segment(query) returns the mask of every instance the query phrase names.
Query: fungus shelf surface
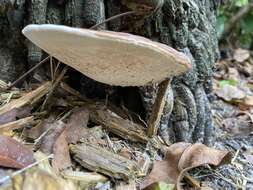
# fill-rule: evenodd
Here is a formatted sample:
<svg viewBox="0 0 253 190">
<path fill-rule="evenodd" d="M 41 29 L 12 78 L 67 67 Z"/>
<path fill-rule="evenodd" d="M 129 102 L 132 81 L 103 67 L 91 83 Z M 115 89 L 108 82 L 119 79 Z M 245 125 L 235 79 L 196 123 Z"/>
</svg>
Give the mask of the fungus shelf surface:
<svg viewBox="0 0 253 190">
<path fill-rule="evenodd" d="M 25 36 L 36 45 L 55 58 L 79 71 L 85 75 L 97 81 L 111 85 L 122 86 L 142 86 L 161 81 L 171 76 L 175 76 L 187 71 L 190 67 L 190 61 L 188 57 L 182 53 L 170 47 L 160 43 L 152 41 L 146 38 L 126 33 L 106 31 L 97 31 L 86 29 L 75 28 L 59 25 L 43 24 L 45 25 L 28 25 L 22 31 Z"/>
</svg>

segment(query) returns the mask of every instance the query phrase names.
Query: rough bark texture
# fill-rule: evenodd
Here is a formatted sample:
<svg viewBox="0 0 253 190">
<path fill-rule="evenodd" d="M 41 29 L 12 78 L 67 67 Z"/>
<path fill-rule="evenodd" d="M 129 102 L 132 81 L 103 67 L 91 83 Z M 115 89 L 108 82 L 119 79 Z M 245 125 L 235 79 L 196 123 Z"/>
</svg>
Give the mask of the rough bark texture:
<svg viewBox="0 0 253 190">
<path fill-rule="evenodd" d="M 39 61 L 43 55 L 42 51 L 30 43 L 25 41 L 20 32 L 21 28 L 29 23 L 55 23 L 87 28 L 104 20 L 104 19 L 123 12 L 134 10 L 137 14 L 115 20 L 100 26 L 100 29 L 105 29 L 117 31 L 123 31 L 141 35 L 163 43 L 173 47 L 187 54 L 192 59 L 192 70 L 178 77 L 173 78 L 171 87 L 168 91 L 167 101 L 162 118 L 160 130 L 159 134 L 169 142 L 182 140 L 189 141 L 197 141 L 212 144 L 213 130 L 211 118 L 211 114 L 208 97 L 212 90 L 212 67 L 218 56 L 217 38 L 215 28 L 215 12 L 219 1 L 213 0 L 141 0 L 142 1 L 132 0 L 128 1 L 122 0 L 70 0 L 66 1 L 62 0 L 55 1 L 51 0 L 18 0 L 14 3 L 10 0 L 4 0 L 0 2 L 0 60 L 2 68 L 0 72 L 1 79 L 9 81 L 14 79 L 25 69 L 26 65 L 33 64 Z M 157 92 L 157 83 L 152 86 L 139 88 L 143 102 L 148 118 Z M 104 85 L 101 85 L 94 82 L 89 82 L 84 76 L 81 83 L 84 89 L 86 84 L 90 89 L 108 88 Z M 96 87 L 91 88 L 91 84 Z"/>
</svg>

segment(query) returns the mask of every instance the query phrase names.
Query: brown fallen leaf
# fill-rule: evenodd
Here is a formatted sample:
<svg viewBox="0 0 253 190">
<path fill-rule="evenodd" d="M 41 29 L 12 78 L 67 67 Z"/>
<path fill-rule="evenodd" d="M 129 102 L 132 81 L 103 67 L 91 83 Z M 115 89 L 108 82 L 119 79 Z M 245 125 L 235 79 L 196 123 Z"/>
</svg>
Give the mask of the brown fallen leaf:
<svg viewBox="0 0 253 190">
<path fill-rule="evenodd" d="M 208 147 L 205 145 L 198 143 L 196 143 L 186 148 L 181 157 L 179 161 L 178 166 L 179 170 L 182 170 L 191 167 L 197 167 L 205 164 L 209 164 L 215 166 L 226 163 L 230 163 L 229 162 L 231 158 L 229 157 L 231 156 L 228 151 L 223 151 Z"/>
<path fill-rule="evenodd" d="M 34 140 L 39 139 L 37 138 L 41 138 L 41 136 L 42 136 L 44 132 L 48 131 L 52 125 L 55 121 L 55 116 L 51 116 L 48 118 L 44 119 L 35 126 L 31 128 L 24 128 L 23 135 L 24 136 L 27 138 Z"/>
<path fill-rule="evenodd" d="M 68 144 L 72 143 L 74 144 L 78 141 L 83 137 L 88 135 L 87 125 L 89 117 L 89 113 L 87 109 L 83 107 L 80 108 L 75 108 L 72 112 L 68 121 L 67 124 L 64 123 L 60 121 L 57 121 L 51 124 L 50 131 L 50 133 L 43 138 L 41 148 L 42 151 L 48 154 L 53 152 L 54 156 L 54 157 L 52 161 L 52 165 L 56 172 L 58 172 L 71 166 L 71 162 L 70 157 Z"/>
<path fill-rule="evenodd" d="M 87 108 L 81 107 L 80 108 L 76 108 L 73 110 L 71 115 L 66 125 L 66 130 L 65 128 L 66 134 L 66 139 L 68 143 L 75 143 L 81 139 L 81 138 L 86 136 L 88 133 L 87 126 L 89 118 L 89 112 Z"/>
<path fill-rule="evenodd" d="M 56 173 L 58 173 L 64 169 L 71 167 L 71 162 L 69 150 L 68 143 L 66 137 L 66 131 L 63 131 L 59 137 L 57 139 L 53 147 L 53 151 L 54 157 L 52 161 L 52 166 L 54 169 Z"/>
<path fill-rule="evenodd" d="M 178 143 L 171 145 L 167 150 L 165 160 L 161 161 L 156 161 L 150 174 L 145 178 L 140 187 L 142 189 L 143 189 L 154 183 L 159 182 L 164 182 L 170 184 L 175 184 L 180 173 L 177 166 L 181 156 L 186 148 L 192 144 L 189 143 Z"/>
<path fill-rule="evenodd" d="M 0 115 L 0 125 L 10 122 L 15 121 L 15 120 L 30 116 L 31 114 L 31 106 L 24 106 L 20 108 L 14 108 L 11 110 L 4 113 Z"/>
<path fill-rule="evenodd" d="M 0 135 L 0 166 L 8 167 L 13 168 L 17 168 L 19 169 L 27 166 L 31 164 L 35 161 L 33 157 L 33 152 L 27 148 L 19 142 L 11 138 L 6 136 Z"/>
<path fill-rule="evenodd" d="M 185 172 L 189 170 L 202 165 L 207 164 L 218 166 L 227 162 L 231 160 L 231 156 L 228 151 L 222 151 L 211 148 L 199 143 L 195 144 L 185 143 L 177 143 L 170 146 L 167 150 L 165 160 L 155 162 L 153 168 L 151 172 L 144 180 L 140 186 L 141 189 L 147 188 L 149 186 L 157 182 L 164 182 L 170 184 L 176 184 L 178 190 L 182 189 L 180 183 L 185 176 Z"/>
<path fill-rule="evenodd" d="M 60 121 L 56 121 L 48 125 L 49 129 L 48 127 L 48 133 L 46 133 L 44 137 L 41 140 L 41 144 L 40 149 L 43 153 L 50 154 L 53 152 L 53 148 L 55 143 L 57 139 L 61 134 L 64 130 L 66 126 L 66 124 L 64 122 Z"/>
</svg>

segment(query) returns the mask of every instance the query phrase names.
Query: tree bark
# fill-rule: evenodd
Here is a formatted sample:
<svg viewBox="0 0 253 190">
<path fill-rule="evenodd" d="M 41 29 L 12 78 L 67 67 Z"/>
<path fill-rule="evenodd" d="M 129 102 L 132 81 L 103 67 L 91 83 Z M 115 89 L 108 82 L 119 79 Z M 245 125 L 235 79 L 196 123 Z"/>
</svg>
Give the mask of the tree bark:
<svg viewBox="0 0 253 190">
<path fill-rule="evenodd" d="M 0 33 L 1 37 L 0 46 L 0 61 L 2 64 L 2 68 L 0 72 L 1 79 L 11 81 L 18 77 L 29 64 L 33 64 L 41 60 L 43 53 L 39 48 L 25 41 L 20 32 L 23 27 L 30 23 L 35 23 L 39 24 L 46 23 L 64 24 L 76 27 L 83 27 L 87 28 L 102 21 L 111 16 L 131 10 L 135 10 L 136 14 L 132 16 L 127 16 L 102 25 L 101 24 L 100 29 L 129 32 L 147 37 L 173 47 L 178 50 L 183 52 L 191 58 L 192 62 L 192 69 L 183 75 L 173 78 L 168 93 L 161 121 L 159 133 L 167 142 L 182 141 L 196 141 L 208 144 L 212 144 L 214 135 L 209 99 L 212 89 L 212 78 L 213 66 L 219 55 L 217 37 L 215 27 L 215 15 L 218 1 L 214 0 L 205 0 L 201 1 L 197 0 L 132 0 L 128 1 L 122 0 L 60 0 L 56 1 L 50 0 L 17 0 L 14 5 L 11 0 L 5 0 L 0 2 Z M 142 97 L 143 104 L 146 110 L 146 120 L 149 116 L 157 93 L 157 83 L 152 86 L 139 88 L 139 92 Z M 93 81 L 92 85 L 99 85 Z M 86 80 L 85 76 L 82 80 Z"/>
</svg>

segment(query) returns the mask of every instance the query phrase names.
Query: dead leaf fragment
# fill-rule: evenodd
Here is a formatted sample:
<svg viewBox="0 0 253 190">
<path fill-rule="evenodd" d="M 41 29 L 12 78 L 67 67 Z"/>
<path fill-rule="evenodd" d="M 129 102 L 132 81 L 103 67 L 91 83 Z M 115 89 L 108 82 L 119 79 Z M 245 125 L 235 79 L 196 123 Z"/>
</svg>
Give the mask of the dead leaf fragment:
<svg viewBox="0 0 253 190">
<path fill-rule="evenodd" d="M 185 149 L 179 161 L 178 166 L 179 170 L 182 170 L 191 167 L 197 167 L 205 164 L 209 164 L 214 166 L 218 166 L 220 164 L 229 163 L 231 156 L 228 151 L 223 151 L 208 147 L 205 145 L 199 143 L 195 143 L 197 144 L 194 144 Z"/>
<path fill-rule="evenodd" d="M 63 131 L 59 137 L 57 139 L 53 147 L 53 151 L 54 157 L 52 161 L 52 166 L 55 170 L 57 173 L 66 168 L 71 167 L 71 162 L 69 150 L 68 143 L 66 137 L 66 131 Z"/>
<path fill-rule="evenodd" d="M 134 181 L 130 181 L 128 184 L 122 183 L 121 183 L 118 185 L 116 185 L 116 190 L 136 190 L 136 183 Z"/>
<path fill-rule="evenodd" d="M 162 182 L 159 182 L 155 183 L 151 185 L 144 189 L 145 190 L 174 190 L 175 186 L 174 184 L 169 184 Z"/>
<path fill-rule="evenodd" d="M 143 189 L 152 184 L 158 182 L 164 182 L 170 184 L 175 184 L 180 173 L 177 166 L 181 156 L 186 148 L 192 144 L 189 143 L 177 143 L 172 145 L 167 149 L 166 156 L 165 160 L 161 161 L 156 161 L 150 174 L 145 178 L 140 187 L 142 189 Z"/>
<path fill-rule="evenodd" d="M 0 166 L 8 167 L 13 168 L 17 168 L 19 169 L 27 166 L 33 163 L 34 162 L 33 153 L 32 151 L 31 151 L 19 142 L 11 138 L 6 136 L 0 135 Z"/>
<path fill-rule="evenodd" d="M 160 182 L 164 182 L 170 184 L 176 184 L 178 190 L 181 189 L 180 185 L 181 179 L 183 179 L 186 171 L 205 164 L 208 164 L 216 166 L 229 162 L 232 159 L 228 151 L 222 151 L 211 148 L 199 143 L 195 144 L 185 143 L 177 143 L 170 146 L 167 150 L 165 160 L 161 161 L 156 161 L 151 172 L 144 180 L 140 186 L 141 190 L 155 183 Z"/>
<path fill-rule="evenodd" d="M 26 173 L 23 176 L 23 180 L 21 185 L 20 183 L 20 189 L 25 190 L 35 190 L 33 189 L 39 190 L 43 190 L 47 189 L 54 190 L 60 190 L 58 189 L 65 190 L 74 190 L 76 189 L 74 185 L 69 181 L 65 180 L 61 178 L 51 174 L 43 170 L 36 168 Z"/>
<path fill-rule="evenodd" d="M 70 143 L 75 143 L 85 136 L 87 136 L 88 132 L 87 126 L 89 118 L 89 112 L 87 108 L 81 107 L 79 108 L 75 108 L 72 113 L 66 125 L 66 134 L 67 142 Z"/>
<path fill-rule="evenodd" d="M 0 125 L 10 122 L 15 121 L 15 120 L 30 116 L 31 110 L 31 106 L 25 106 L 18 108 L 14 108 L 0 115 Z"/>
<path fill-rule="evenodd" d="M 53 152 L 53 148 L 56 141 L 60 135 L 64 130 L 66 126 L 66 124 L 64 122 L 60 121 L 56 121 L 52 123 L 48 123 L 44 124 L 49 126 L 44 126 L 48 129 L 48 133 L 42 138 L 41 142 L 41 146 L 40 148 L 43 153 L 50 154 Z"/>
<path fill-rule="evenodd" d="M 245 98 L 246 97 L 246 93 L 240 89 L 236 86 L 234 86 L 226 84 L 227 85 L 224 85 L 218 89 L 217 89 L 215 93 L 216 93 L 217 96 L 227 101 L 237 100 L 241 100 Z"/>
</svg>

